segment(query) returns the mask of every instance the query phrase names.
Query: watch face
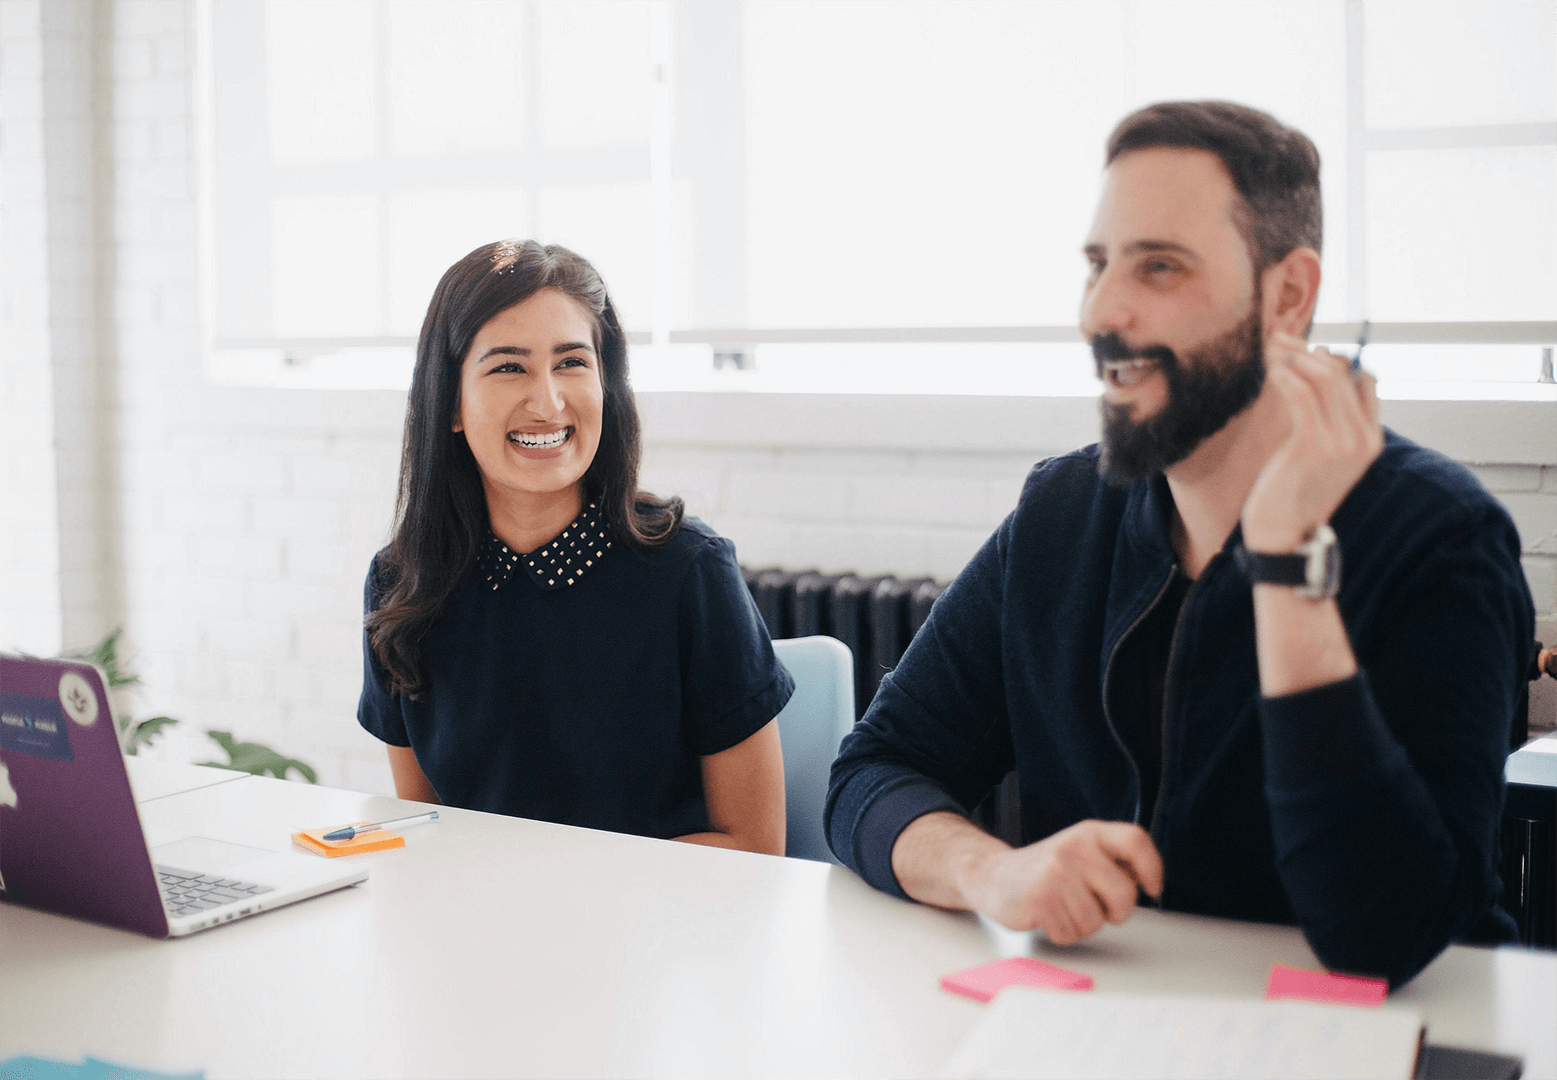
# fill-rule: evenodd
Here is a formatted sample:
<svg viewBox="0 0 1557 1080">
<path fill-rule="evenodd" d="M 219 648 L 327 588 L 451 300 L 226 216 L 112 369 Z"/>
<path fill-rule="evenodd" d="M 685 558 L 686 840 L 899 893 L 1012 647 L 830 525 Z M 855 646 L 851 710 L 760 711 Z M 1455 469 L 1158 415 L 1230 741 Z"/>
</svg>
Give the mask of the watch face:
<svg viewBox="0 0 1557 1080">
<path fill-rule="evenodd" d="M 1324 548 L 1324 579 L 1322 585 L 1322 597 L 1327 598 L 1332 598 L 1338 594 L 1340 583 L 1341 557 L 1338 543 L 1333 541 Z"/>
<path fill-rule="evenodd" d="M 1331 599 L 1337 595 L 1340 587 L 1341 557 L 1337 537 L 1329 525 L 1321 525 L 1316 531 L 1314 539 L 1301 548 L 1307 554 L 1306 583 L 1299 591 L 1301 595 L 1317 599 Z"/>
</svg>

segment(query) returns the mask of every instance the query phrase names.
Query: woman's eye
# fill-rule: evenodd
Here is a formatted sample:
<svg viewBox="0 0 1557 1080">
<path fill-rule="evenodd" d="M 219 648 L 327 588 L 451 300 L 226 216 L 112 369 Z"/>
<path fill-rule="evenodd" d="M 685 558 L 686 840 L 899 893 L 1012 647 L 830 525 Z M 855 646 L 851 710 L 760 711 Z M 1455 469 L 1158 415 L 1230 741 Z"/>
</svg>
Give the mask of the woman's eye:
<svg viewBox="0 0 1557 1080">
<path fill-rule="evenodd" d="M 523 368 L 516 362 L 510 361 L 498 365 L 491 369 L 491 373 L 513 373 L 522 372 Z"/>
<path fill-rule="evenodd" d="M 573 356 L 565 358 L 559 362 L 559 367 L 587 367 L 586 361 L 580 357 Z"/>
</svg>

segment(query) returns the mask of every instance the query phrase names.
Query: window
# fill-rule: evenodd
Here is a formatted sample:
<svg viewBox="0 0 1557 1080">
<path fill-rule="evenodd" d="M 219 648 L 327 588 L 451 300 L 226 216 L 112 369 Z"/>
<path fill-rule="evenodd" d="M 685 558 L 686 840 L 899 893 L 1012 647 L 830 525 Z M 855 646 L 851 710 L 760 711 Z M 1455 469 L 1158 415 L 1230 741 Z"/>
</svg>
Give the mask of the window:
<svg viewBox="0 0 1557 1080">
<path fill-rule="evenodd" d="M 1557 329 L 1557 2 L 1335 0 L 1101 2 L 800 0 L 563 2 L 375 0 L 223 0 L 211 9 L 216 344 L 224 377 L 277 382 L 405 385 L 410 347 L 438 274 L 475 244 L 524 234 L 572 246 L 600 266 L 633 336 L 639 386 L 769 386 L 790 389 L 939 389 L 936 361 L 954 350 L 1009 370 L 1008 393 L 1093 393 L 1073 328 L 1082 275 L 1079 247 L 1093 208 L 1106 132 L 1131 108 L 1165 98 L 1228 98 L 1263 108 L 1308 133 L 1322 151 L 1327 229 L 1317 339 L 1338 345 L 1370 340 L 1370 365 L 1395 382 L 1538 384 Z"/>
</svg>

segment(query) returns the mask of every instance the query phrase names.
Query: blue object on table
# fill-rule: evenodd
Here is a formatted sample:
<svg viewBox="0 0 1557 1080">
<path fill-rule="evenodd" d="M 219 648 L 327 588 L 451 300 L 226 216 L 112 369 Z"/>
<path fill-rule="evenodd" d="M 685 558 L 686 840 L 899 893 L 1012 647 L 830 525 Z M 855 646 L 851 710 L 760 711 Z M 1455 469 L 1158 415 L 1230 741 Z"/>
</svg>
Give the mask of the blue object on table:
<svg viewBox="0 0 1557 1080">
<path fill-rule="evenodd" d="M 20 1056 L 0 1061 L 0 1080 L 204 1080 L 204 1071 L 168 1072 L 123 1066 L 86 1056 L 79 1064 L 30 1056 Z"/>
<path fill-rule="evenodd" d="M 786 856 L 837 863 L 827 843 L 821 824 L 831 765 L 840 743 L 854 724 L 854 690 L 853 657 L 848 647 L 833 637 L 819 636 L 773 640 L 774 652 L 795 679 L 795 693 L 777 717 L 784 759 L 786 808 Z"/>
</svg>

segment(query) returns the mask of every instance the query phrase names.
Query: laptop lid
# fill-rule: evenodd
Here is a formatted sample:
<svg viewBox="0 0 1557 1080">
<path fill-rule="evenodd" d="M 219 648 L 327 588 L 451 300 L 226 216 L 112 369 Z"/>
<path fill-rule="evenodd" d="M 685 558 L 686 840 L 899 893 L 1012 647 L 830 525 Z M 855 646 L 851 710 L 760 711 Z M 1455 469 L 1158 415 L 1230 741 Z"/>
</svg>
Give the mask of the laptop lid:
<svg viewBox="0 0 1557 1080">
<path fill-rule="evenodd" d="M 169 927 L 121 752 L 102 674 L 89 663 L 0 656 L 0 896 L 25 904 L 158 937 L 168 937 Z"/>
</svg>

